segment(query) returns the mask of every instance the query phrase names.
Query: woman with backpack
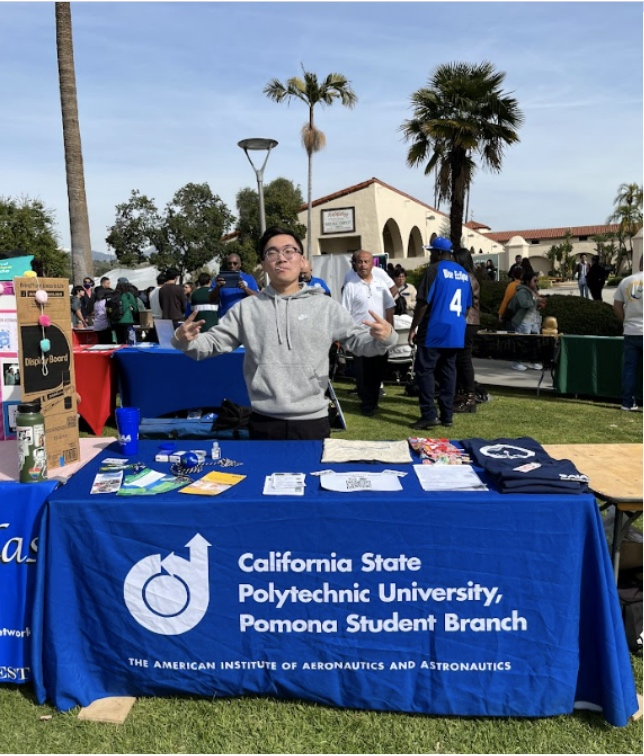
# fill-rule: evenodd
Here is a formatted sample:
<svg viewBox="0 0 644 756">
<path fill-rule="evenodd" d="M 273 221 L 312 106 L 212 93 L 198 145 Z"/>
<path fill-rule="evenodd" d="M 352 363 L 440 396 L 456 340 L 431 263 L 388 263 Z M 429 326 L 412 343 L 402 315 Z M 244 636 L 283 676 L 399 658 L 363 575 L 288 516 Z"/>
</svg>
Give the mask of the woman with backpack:
<svg viewBox="0 0 644 756">
<path fill-rule="evenodd" d="M 107 302 L 107 313 L 112 327 L 116 335 L 116 340 L 118 344 L 123 344 L 127 343 L 127 339 L 128 329 L 135 324 L 135 313 L 138 313 L 138 309 L 136 299 L 131 291 L 129 282 L 127 278 L 121 276 L 118 280 L 114 293 Z"/>
<path fill-rule="evenodd" d="M 542 318 L 540 312 L 546 304 L 545 298 L 538 295 L 538 275 L 530 270 L 523 274 L 522 282 L 517 288 L 514 296 L 508 305 L 508 310 L 513 313 L 511 321 L 517 334 L 540 334 Z M 531 363 L 513 362 L 512 369 L 523 371 L 529 368 L 542 371 L 542 363 Z"/>
</svg>

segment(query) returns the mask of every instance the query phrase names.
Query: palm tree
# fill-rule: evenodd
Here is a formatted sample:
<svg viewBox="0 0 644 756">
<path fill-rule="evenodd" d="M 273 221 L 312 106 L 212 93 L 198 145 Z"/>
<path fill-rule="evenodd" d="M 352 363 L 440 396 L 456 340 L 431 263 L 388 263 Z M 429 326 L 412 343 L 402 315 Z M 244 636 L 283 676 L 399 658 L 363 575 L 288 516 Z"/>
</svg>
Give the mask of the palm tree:
<svg viewBox="0 0 644 756">
<path fill-rule="evenodd" d="M 338 98 L 345 107 L 353 108 L 358 100 L 345 76 L 338 73 L 331 73 L 320 84 L 316 74 L 308 72 L 302 67 L 304 78 L 294 77 L 288 79 L 285 85 L 276 79 L 271 80 L 265 87 L 263 91 L 268 98 L 278 103 L 285 100 L 290 103 L 291 99 L 299 99 L 309 108 L 309 119 L 301 129 L 302 141 L 308 157 L 308 199 L 307 222 L 307 259 L 311 260 L 311 224 L 312 202 L 312 155 L 324 148 L 326 141 L 324 133 L 316 128 L 314 121 L 314 109 L 316 105 L 331 105 Z"/>
<path fill-rule="evenodd" d="M 78 282 L 87 276 L 92 276 L 93 270 L 88 214 L 78 113 L 76 81 L 75 76 L 70 2 L 55 2 L 56 38 L 63 131 L 70 225 L 71 246 L 72 280 Z"/>
<path fill-rule="evenodd" d="M 607 223 L 619 223 L 619 230 L 618 234 L 620 249 L 617 265 L 619 270 L 623 257 L 627 257 L 625 240 L 629 239 L 630 258 L 632 262 L 632 238 L 643 226 L 643 187 L 635 183 L 628 184 L 624 183 L 619 186 L 614 202 L 614 210 L 607 220 Z"/>
<path fill-rule="evenodd" d="M 450 236 L 454 245 L 460 245 L 463 223 L 465 196 L 469 190 L 476 167 L 474 156 L 478 155 L 483 166 L 498 172 L 501 168 L 504 147 L 520 141 L 516 131 L 525 119 L 515 98 L 503 93 L 500 88 L 505 78 L 505 73 L 496 71 L 491 63 L 474 64 L 456 63 L 438 65 L 429 79 L 428 85 L 412 94 L 413 118 L 404 122 L 400 128 L 406 140 L 413 142 L 407 154 L 407 164 L 412 167 L 426 163 L 425 174 L 435 173 L 435 192 L 438 202 L 443 199 L 450 199 Z"/>
</svg>

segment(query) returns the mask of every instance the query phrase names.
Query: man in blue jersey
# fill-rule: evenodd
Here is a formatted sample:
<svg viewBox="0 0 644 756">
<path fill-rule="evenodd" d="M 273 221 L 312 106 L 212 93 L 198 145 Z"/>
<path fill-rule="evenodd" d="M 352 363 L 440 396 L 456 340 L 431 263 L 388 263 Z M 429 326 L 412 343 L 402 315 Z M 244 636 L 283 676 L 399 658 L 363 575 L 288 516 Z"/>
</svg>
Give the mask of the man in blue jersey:
<svg viewBox="0 0 644 756">
<path fill-rule="evenodd" d="M 431 251 L 438 254 L 438 262 L 429 265 L 419 285 L 415 310 L 409 334 L 410 343 L 416 342 L 417 348 L 414 368 L 418 387 L 421 418 L 410 426 L 416 430 L 423 430 L 440 425 L 453 426 L 453 400 L 455 391 L 456 373 L 455 363 L 457 351 L 464 347 L 467 309 L 472 306 L 472 292 L 469 277 L 466 270 L 454 262 L 452 255 L 452 243 L 444 237 L 436 237 L 431 244 Z M 438 400 L 440 419 L 434 401 L 436 377 L 439 383 L 439 395 Z"/>
<path fill-rule="evenodd" d="M 211 288 L 210 297 L 210 303 L 218 306 L 218 314 L 219 320 L 236 304 L 249 296 L 256 296 L 259 292 L 259 288 L 256 281 L 251 275 L 244 273 L 241 269 L 242 262 L 240 256 L 234 252 L 226 256 L 225 270 L 239 273 L 239 282 L 236 287 L 231 287 L 227 286 L 224 277 L 218 275 L 214 284 Z"/>
</svg>

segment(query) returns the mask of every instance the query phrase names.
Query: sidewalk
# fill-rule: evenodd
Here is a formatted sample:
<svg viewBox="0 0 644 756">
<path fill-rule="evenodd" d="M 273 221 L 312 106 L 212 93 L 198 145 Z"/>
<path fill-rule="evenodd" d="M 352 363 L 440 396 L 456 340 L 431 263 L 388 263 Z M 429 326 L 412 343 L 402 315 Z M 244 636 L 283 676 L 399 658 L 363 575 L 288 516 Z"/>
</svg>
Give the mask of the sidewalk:
<svg viewBox="0 0 644 756">
<path fill-rule="evenodd" d="M 473 358 L 472 362 L 474 367 L 476 381 L 486 387 L 495 386 L 502 386 L 534 391 L 536 396 L 537 385 L 541 377 L 541 371 L 529 369 L 525 371 L 519 371 L 511 369 L 512 361 Z M 546 370 L 539 391 L 550 392 L 554 390 L 552 377 L 549 370 Z"/>
</svg>

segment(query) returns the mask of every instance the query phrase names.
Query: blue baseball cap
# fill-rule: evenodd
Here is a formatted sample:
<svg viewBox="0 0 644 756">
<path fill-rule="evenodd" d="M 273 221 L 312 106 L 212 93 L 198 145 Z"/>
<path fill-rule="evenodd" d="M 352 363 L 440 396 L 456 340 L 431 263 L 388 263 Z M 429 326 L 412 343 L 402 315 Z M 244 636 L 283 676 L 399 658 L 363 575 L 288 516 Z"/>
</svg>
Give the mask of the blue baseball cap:
<svg viewBox="0 0 644 756">
<path fill-rule="evenodd" d="M 438 236 L 429 245 L 424 247 L 424 249 L 432 249 L 444 252 L 451 252 L 453 248 L 452 242 L 448 239 L 444 237 Z"/>
</svg>

